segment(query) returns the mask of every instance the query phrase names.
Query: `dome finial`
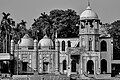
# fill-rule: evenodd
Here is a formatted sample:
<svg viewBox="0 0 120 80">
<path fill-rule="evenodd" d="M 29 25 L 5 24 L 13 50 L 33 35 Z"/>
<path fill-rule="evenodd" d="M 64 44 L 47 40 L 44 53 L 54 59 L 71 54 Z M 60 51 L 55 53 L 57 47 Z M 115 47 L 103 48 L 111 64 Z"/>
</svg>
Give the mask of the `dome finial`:
<svg viewBox="0 0 120 80">
<path fill-rule="evenodd" d="M 90 6 L 90 0 L 88 0 L 88 6 Z"/>
<path fill-rule="evenodd" d="M 88 0 L 88 4 L 86 9 L 89 10 L 91 10 L 90 4 L 90 0 Z"/>
</svg>

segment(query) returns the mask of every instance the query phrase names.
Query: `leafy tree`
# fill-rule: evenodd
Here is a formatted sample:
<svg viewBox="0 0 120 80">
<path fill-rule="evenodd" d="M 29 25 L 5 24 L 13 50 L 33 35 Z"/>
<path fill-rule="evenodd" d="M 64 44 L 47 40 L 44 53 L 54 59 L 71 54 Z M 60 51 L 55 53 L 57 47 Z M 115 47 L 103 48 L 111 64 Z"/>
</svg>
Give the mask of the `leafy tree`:
<svg viewBox="0 0 120 80">
<path fill-rule="evenodd" d="M 75 11 L 70 9 L 66 10 L 60 10 L 56 9 L 49 12 L 51 13 L 49 15 L 44 12 L 45 13 L 41 13 L 40 17 L 34 20 L 34 24 L 33 22 L 32 27 L 33 33 L 34 33 L 38 31 L 40 34 L 41 32 L 39 39 L 41 39 L 45 34 L 53 40 L 55 39 L 55 34 L 57 31 L 58 37 L 62 38 L 60 37 L 77 37 L 78 35 L 78 29 L 79 27 L 75 25 L 78 24 L 79 24 L 79 15 L 77 15 Z"/>
<path fill-rule="evenodd" d="M 113 37 L 113 52 L 114 56 L 113 54 L 113 59 L 119 59 L 120 61 L 120 20 L 118 20 L 114 22 L 107 26 L 106 25 L 108 33 Z"/>
<path fill-rule="evenodd" d="M 18 24 L 13 28 L 12 29 L 11 33 L 12 35 L 12 39 L 16 42 L 14 43 L 18 43 L 19 39 L 20 41 L 21 39 L 28 31 L 26 28 L 26 22 L 23 20 L 22 19 L 20 23 L 16 23 Z"/>
<path fill-rule="evenodd" d="M 54 26 L 52 26 L 56 29 L 54 30 L 57 30 L 58 34 L 58 37 L 62 38 L 61 37 L 67 38 L 65 37 L 77 37 L 78 35 L 78 30 L 79 32 L 78 28 L 80 27 L 76 26 L 76 24 L 79 24 L 79 15 L 77 15 L 75 11 L 71 9 L 68 9 L 64 11 L 62 10 L 54 10 L 50 11 L 50 16 L 51 16 L 54 23 Z"/>
<path fill-rule="evenodd" d="M 39 18 L 36 19 L 34 19 L 34 23 L 32 24 L 32 28 L 31 29 L 33 33 L 32 33 L 34 35 L 32 36 L 33 38 L 40 39 L 43 37 L 44 34 L 48 34 L 48 29 L 51 26 L 50 22 L 51 21 L 48 15 L 44 12 L 44 13 L 41 13 L 41 16 Z M 36 36 L 36 35 L 38 35 Z M 37 37 L 38 36 L 38 37 Z"/>
</svg>

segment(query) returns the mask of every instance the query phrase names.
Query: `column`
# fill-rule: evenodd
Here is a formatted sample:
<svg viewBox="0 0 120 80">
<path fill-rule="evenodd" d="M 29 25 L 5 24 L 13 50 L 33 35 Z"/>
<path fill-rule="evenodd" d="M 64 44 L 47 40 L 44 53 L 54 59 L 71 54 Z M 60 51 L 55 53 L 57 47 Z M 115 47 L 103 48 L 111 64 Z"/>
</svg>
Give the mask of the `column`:
<svg viewBox="0 0 120 80">
<path fill-rule="evenodd" d="M 79 39 L 79 47 L 83 46 L 82 45 L 81 39 L 82 39 L 80 34 Z"/>
<path fill-rule="evenodd" d="M 95 51 L 95 35 L 93 35 L 93 39 L 92 46 L 92 50 Z"/>
<path fill-rule="evenodd" d="M 96 73 L 99 74 L 99 67 L 98 63 L 99 65 L 98 61 L 98 57 L 96 55 L 96 61 L 95 59 L 96 65 Z"/>
<path fill-rule="evenodd" d="M 15 41 L 11 40 L 11 54 L 14 54 L 14 42 Z"/>
<path fill-rule="evenodd" d="M 71 73 L 71 60 L 70 56 L 72 55 L 68 54 L 68 67 L 67 71 L 68 69 L 67 73 L 68 71 L 67 75 L 69 76 Z"/>
<path fill-rule="evenodd" d="M 83 56 L 81 56 L 81 74 L 83 74 L 83 66 L 82 68 L 83 62 Z"/>
<path fill-rule="evenodd" d="M 88 52 L 89 48 L 89 36 L 86 36 L 86 49 Z"/>
<path fill-rule="evenodd" d="M 34 51 L 35 53 L 33 55 L 33 63 L 35 64 L 33 64 L 35 72 L 39 73 L 38 72 L 38 56 L 39 58 L 38 53 L 38 45 L 37 47 L 38 43 L 37 45 L 37 40 L 34 40 Z"/>
<path fill-rule="evenodd" d="M 0 61 L 0 74 L 1 76 L 2 65 L 2 61 Z"/>
<path fill-rule="evenodd" d="M 101 56 L 99 52 L 98 59 L 98 65 L 99 71 L 101 74 L 101 61 L 100 56 Z"/>
<path fill-rule="evenodd" d="M 56 57 L 55 62 L 55 72 L 56 74 L 59 73 L 59 64 L 58 60 L 59 56 L 58 58 L 58 51 L 55 55 L 55 59 Z"/>
<path fill-rule="evenodd" d="M 60 56 L 59 58 L 60 46 L 59 41 L 56 41 L 56 50 L 57 52 L 55 54 L 55 73 L 58 74 L 59 74 L 59 60 Z"/>
<path fill-rule="evenodd" d="M 11 73 L 10 68 L 10 61 L 7 61 L 8 71 L 8 73 Z"/>
<path fill-rule="evenodd" d="M 94 76 L 96 73 L 96 59 L 95 56 L 93 62 L 94 60 Z"/>
<path fill-rule="evenodd" d="M 64 73 L 63 68 L 63 63 L 60 63 L 61 73 L 63 74 Z"/>
<path fill-rule="evenodd" d="M 86 73 L 86 57 L 83 57 L 82 62 L 82 75 L 85 71 Z"/>
<path fill-rule="evenodd" d="M 54 65 L 55 61 L 54 63 L 55 59 L 55 53 L 52 53 L 51 56 L 51 61 L 52 59 L 51 64 L 52 69 L 51 72 L 54 72 L 55 70 Z"/>
<path fill-rule="evenodd" d="M 84 72 L 87 72 L 87 64 L 86 66 L 87 62 L 87 59 L 88 58 L 84 57 L 84 69 L 85 67 Z"/>
<path fill-rule="evenodd" d="M 40 53 L 39 56 L 39 64 L 38 62 L 39 68 L 39 73 L 42 73 L 43 69 L 43 62 L 42 53 Z"/>
<path fill-rule="evenodd" d="M 54 55 L 50 54 L 49 57 L 49 61 L 50 61 L 48 65 L 49 65 L 49 73 L 51 73 L 55 70 L 53 70 L 53 64 L 52 66 L 53 62 L 53 58 L 52 60 L 53 56 Z M 54 52 L 50 52 L 52 53 Z"/>
<path fill-rule="evenodd" d="M 79 74 L 81 74 L 81 56 L 80 54 L 79 65 Z"/>
</svg>

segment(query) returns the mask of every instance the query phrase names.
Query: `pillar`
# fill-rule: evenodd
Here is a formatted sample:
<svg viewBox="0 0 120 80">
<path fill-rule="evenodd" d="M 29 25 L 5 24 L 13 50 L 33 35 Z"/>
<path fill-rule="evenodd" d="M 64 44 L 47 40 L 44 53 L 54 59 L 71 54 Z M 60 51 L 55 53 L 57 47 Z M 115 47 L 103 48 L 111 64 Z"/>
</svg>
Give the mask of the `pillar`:
<svg viewBox="0 0 120 80">
<path fill-rule="evenodd" d="M 83 57 L 82 54 L 80 59 L 81 61 L 80 65 L 81 63 L 80 68 L 81 66 L 80 70 L 80 74 L 84 74 L 82 73 L 83 71 L 83 67 L 82 69 L 83 61 Z"/>
<path fill-rule="evenodd" d="M 95 70 L 95 75 L 97 72 L 97 75 L 99 71 L 98 68 L 99 70 L 98 65 L 98 60 L 96 56 L 95 59 L 96 68 L 95 66 L 96 69 Z"/>
<path fill-rule="evenodd" d="M 96 73 L 96 58 L 94 56 L 93 60 L 94 64 L 94 76 Z"/>
<path fill-rule="evenodd" d="M 56 51 L 55 58 L 55 73 L 58 74 L 59 74 L 59 57 L 60 59 L 59 55 L 60 49 L 60 45 L 59 41 L 56 41 L 56 47 L 55 48 L 57 52 Z"/>
<path fill-rule="evenodd" d="M 14 52 L 14 40 L 11 40 L 11 53 L 13 56 Z"/>
<path fill-rule="evenodd" d="M 68 61 L 67 72 L 67 76 L 70 76 L 71 72 L 71 60 L 70 56 L 71 56 L 68 52 Z"/>
<path fill-rule="evenodd" d="M 38 46 L 37 42 L 38 44 L 37 40 L 34 40 L 34 53 L 32 58 L 33 60 L 32 64 L 35 71 L 36 72 L 38 72 Z"/>
<path fill-rule="evenodd" d="M 87 72 L 87 66 L 88 58 L 84 57 L 84 72 L 88 73 Z"/>
<path fill-rule="evenodd" d="M 78 66 L 79 70 L 80 71 L 78 71 L 80 75 L 81 73 L 81 55 L 78 56 L 80 56 L 79 63 L 79 68 Z"/>
<path fill-rule="evenodd" d="M 95 36 L 93 36 L 92 48 L 92 49 L 94 52 L 96 47 L 95 44 Z"/>
<path fill-rule="evenodd" d="M 11 46 L 10 47 L 11 49 L 10 50 L 11 51 L 10 54 L 12 54 L 12 60 L 14 56 L 14 40 L 11 40 Z M 11 64 L 9 65 L 10 68 L 12 68 L 10 67 L 11 66 Z M 0 63 L 0 66 L 1 66 L 1 63 Z M 0 67 L 0 69 L 2 68 Z M 11 71 L 11 70 L 8 70 Z M 11 56 L 11 55 L 10 55 Z M 10 62 L 11 63 L 11 62 Z M 11 73 L 11 72 L 10 73 Z"/>
<path fill-rule="evenodd" d="M 86 69 L 86 60 L 87 62 L 85 55 L 82 59 L 82 67 L 81 65 L 82 69 L 82 74 L 86 72 L 87 72 Z"/>
<path fill-rule="evenodd" d="M 39 54 L 39 64 L 37 65 L 41 65 L 39 67 L 39 72 L 42 73 L 43 71 L 43 55 L 41 54 Z"/>
</svg>

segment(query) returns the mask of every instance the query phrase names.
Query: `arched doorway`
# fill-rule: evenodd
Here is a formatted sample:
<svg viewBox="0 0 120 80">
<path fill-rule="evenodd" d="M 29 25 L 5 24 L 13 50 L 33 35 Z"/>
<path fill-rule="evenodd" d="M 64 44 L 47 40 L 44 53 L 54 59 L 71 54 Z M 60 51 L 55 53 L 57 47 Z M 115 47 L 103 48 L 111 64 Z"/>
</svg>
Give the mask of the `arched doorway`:
<svg viewBox="0 0 120 80">
<path fill-rule="evenodd" d="M 107 73 L 107 61 L 104 59 L 102 59 L 101 62 L 101 71 L 102 75 L 103 73 Z"/>
<path fill-rule="evenodd" d="M 94 62 L 91 60 L 90 59 L 87 63 L 87 73 L 90 74 L 94 74 Z"/>
<path fill-rule="evenodd" d="M 71 62 L 71 72 L 76 72 L 76 60 L 73 59 Z"/>
</svg>

